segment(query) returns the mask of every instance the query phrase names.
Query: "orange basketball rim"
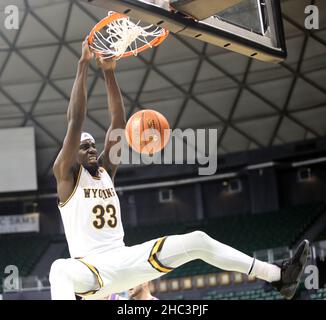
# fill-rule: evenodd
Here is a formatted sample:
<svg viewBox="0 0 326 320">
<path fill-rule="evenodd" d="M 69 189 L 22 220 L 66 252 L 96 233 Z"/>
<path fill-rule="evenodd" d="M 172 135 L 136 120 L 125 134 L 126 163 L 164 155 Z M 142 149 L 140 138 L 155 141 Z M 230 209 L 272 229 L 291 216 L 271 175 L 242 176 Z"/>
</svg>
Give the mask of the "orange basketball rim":
<svg viewBox="0 0 326 320">
<path fill-rule="evenodd" d="M 139 26 L 140 21 L 137 23 L 132 22 L 127 15 L 110 11 L 108 16 L 104 18 L 95 25 L 90 32 L 88 38 L 88 42 L 90 46 L 96 54 L 100 55 L 104 58 L 112 58 L 116 59 L 125 58 L 133 55 L 135 56 L 146 49 L 158 46 L 166 39 L 169 34 L 167 29 L 155 25 Z"/>
</svg>

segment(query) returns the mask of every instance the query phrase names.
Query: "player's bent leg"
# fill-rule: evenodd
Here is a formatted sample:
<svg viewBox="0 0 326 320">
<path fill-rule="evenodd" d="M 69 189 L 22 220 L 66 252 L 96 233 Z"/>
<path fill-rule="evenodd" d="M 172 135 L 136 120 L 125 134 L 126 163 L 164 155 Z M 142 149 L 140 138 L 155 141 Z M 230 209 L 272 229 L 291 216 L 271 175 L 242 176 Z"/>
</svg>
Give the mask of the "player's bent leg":
<svg viewBox="0 0 326 320">
<path fill-rule="evenodd" d="M 51 286 L 51 296 L 52 300 L 75 300 L 75 293 L 82 293 L 98 289 L 98 282 L 96 277 L 92 271 L 84 264 L 82 262 L 75 259 L 59 259 L 54 261 L 52 265 L 50 270 L 49 279 Z"/>
<path fill-rule="evenodd" d="M 158 258 L 163 265 L 175 268 L 183 264 L 196 259 L 200 259 L 223 270 L 231 271 L 235 271 L 255 276 L 260 279 L 271 282 L 280 280 L 280 269 L 278 266 L 257 260 L 229 246 L 215 240 L 202 231 L 195 231 L 194 232 L 182 235 L 176 235 L 167 237 L 165 242 L 161 250 L 158 254 Z"/>
</svg>

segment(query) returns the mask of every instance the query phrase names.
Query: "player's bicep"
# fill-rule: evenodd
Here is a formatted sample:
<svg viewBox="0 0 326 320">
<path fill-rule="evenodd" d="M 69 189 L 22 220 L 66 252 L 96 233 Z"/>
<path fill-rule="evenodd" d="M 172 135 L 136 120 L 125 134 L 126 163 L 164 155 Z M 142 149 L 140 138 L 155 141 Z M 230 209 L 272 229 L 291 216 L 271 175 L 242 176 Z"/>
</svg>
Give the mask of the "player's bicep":
<svg viewBox="0 0 326 320">
<path fill-rule="evenodd" d="M 71 174 L 71 170 L 76 166 L 78 153 L 80 142 L 80 138 L 81 130 L 80 126 L 76 125 L 71 120 L 68 125 L 67 133 L 64 140 L 62 148 L 59 153 L 55 161 L 53 168 L 54 173 L 57 179 L 67 179 Z"/>
<path fill-rule="evenodd" d="M 99 158 L 103 167 L 107 170 L 111 177 L 113 178 L 120 163 L 121 156 L 122 150 L 122 138 L 124 134 L 124 130 L 120 128 L 121 129 L 113 129 L 111 126 L 107 133 L 105 138 L 104 149 L 102 153 Z"/>
</svg>

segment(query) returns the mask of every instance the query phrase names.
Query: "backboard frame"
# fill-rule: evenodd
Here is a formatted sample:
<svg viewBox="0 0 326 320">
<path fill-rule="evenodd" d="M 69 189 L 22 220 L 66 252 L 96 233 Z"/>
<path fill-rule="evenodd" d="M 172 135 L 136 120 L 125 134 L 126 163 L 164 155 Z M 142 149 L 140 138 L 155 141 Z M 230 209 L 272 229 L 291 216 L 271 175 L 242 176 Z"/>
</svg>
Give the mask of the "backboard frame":
<svg viewBox="0 0 326 320">
<path fill-rule="evenodd" d="M 83 2 L 103 8 L 109 11 L 114 11 L 126 14 L 132 18 L 145 21 L 149 23 L 163 27 L 176 34 L 194 38 L 259 60 L 274 63 L 278 63 L 284 61 L 287 56 L 287 52 L 284 34 L 284 30 L 280 2 L 279 0 L 265 0 L 271 29 L 270 30 L 271 39 L 263 36 L 243 29 L 212 17 L 206 19 L 202 21 L 196 21 L 185 16 L 179 13 L 174 13 L 164 8 L 148 3 L 144 0 L 82 0 Z"/>
</svg>

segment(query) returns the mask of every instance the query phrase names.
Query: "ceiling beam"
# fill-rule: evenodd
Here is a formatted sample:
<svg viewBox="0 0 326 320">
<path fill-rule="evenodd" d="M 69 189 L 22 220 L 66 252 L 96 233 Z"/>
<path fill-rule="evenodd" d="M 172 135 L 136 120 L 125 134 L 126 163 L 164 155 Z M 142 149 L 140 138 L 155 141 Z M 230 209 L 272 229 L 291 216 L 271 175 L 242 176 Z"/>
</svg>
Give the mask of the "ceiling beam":
<svg viewBox="0 0 326 320">
<path fill-rule="evenodd" d="M 186 108 L 188 104 L 190 99 L 190 95 L 194 95 L 193 90 L 203 63 L 207 48 L 207 44 L 206 42 L 203 46 L 202 51 L 200 55 L 192 78 L 188 90 L 187 95 L 186 95 L 178 114 L 172 127 L 173 128 L 177 128 L 178 125 Z"/>
<path fill-rule="evenodd" d="M 281 109 L 280 107 L 279 107 L 274 103 L 266 98 L 255 90 L 251 88 L 248 84 L 244 84 L 243 87 L 259 99 L 268 105 L 277 112 L 280 113 Z M 206 57 L 206 61 L 211 65 L 224 74 L 229 78 L 239 85 L 241 85 L 241 81 L 239 80 L 233 75 L 220 66 L 220 65 L 213 61 L 208 57 Z M 307 126 L 297 119 L 292 117 L 291 114 L 287 113 L 284 115 L 300 126 L 304 128 L 310 132 L 318 137 L 320 137 L 320 136 L 316 131 L 311 128 L 307 127 Z M 190 49 L 198 53 L 198 50 L 189 44 L 184 40 L 178 36 L 175 35 L 176 38 Z"/>
<path fill-rule="evenodd" d="M 157 46 L 153 51 L 149 62 L 149 65 L 146 66 L 146 70 L 144 75 L 142 79 L 135 98 L 133 102 L 130 110 L 126 118 L 129 119 L 130 117 L 133 113 L 135 109 L 141 105 L 140 102 L 141 95 L 143 92 L 143 90 L 147 82 L 152 69 L 152 66 L 155 60 L 156 55 L 158 51 L 158 50 Z"/>
<path fill-rule="evenodd" d="M 242 95 L 244 86 L 246 83 L 250 70 L 252 63 L 252 59 L 249 58 L 247 64 L 243 78 L 241 83 L 238 87 L 237 93 L 235 97 L 234 101 L 229 113 L 227 121 L 224 127 L 223 128 L 218 140 L 217 145 L 217 149 L 220 146 L 229 126 L 233 119 L 233 116 L 239 103 L 240 99 Z"/>
<path fill-rule="evenodd" d="M 51 76 L 58 59 L 60 53 L 63 46 L 63 42 L 65 39 L 67 28 L 68 23 L 71 16 L 72 7 L 72 3 L 69 3 L 68 11 L 65 22 L 62 37 L 62 41 L 60 41 L 59 45 L 56 51 L 53 59 L 49 69 L 45 77 L 46 77 L 47 80 L 51 79 Z M 39 100 L 45 89 L 47 84 L 50 81 L 43 81 L 43 83 L 34 100 L 30 110 L 28 114 L 24 119 L 21 126 L 25 126 L 29 118 L 28 116 L 32 114 L 39 101 Z M 28 0 L 25 0 L 25 2 L 26 8 L 29 12 L 31 9 L 27 1 Z"/>
<path fill-rule="evenodd" d="M 32 116 L 30 114 L 29 118 L 31 122 L 32 122 L 38 127 L 47 135 L 58 145 L 60 145 L 60 140 L 56 137 L 46 128 L 37 120 Z M 13 105 L 23 113 L 23 115 L 26 115 L 27 113 L 19 103 L 7 92 L 0 86 L 0 91 Z"/>
</svg>

